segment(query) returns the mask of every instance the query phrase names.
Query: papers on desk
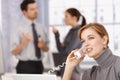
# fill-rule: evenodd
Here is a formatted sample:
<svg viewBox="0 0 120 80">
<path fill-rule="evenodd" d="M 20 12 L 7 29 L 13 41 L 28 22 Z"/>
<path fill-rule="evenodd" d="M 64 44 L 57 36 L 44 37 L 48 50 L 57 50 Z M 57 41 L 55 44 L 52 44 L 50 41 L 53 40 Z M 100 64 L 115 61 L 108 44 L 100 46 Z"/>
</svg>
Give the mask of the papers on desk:
<svg viewBox="0 0 120 80">
<path fill-rule="evenodd" d="M 42 75 L 38 74 L 6 74 L 2 76 L 2 80 L 58 80 L 56 75 L 40 74 Z"/>
<path fill-rule="evenodd" d="M 1 76 L 2 80 L 13 80 L 12 75 L 10 74 L 6 74 Z"/>
</svg>

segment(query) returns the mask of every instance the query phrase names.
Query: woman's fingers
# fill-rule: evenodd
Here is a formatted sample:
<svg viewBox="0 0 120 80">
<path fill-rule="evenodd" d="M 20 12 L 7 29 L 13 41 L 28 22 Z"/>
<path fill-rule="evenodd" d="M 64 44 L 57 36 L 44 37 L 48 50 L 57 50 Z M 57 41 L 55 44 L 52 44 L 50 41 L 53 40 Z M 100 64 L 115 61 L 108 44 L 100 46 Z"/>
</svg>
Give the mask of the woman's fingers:
<svg viewBox="0 0 120 80">
<path fill-rule="evenodd" d="M 79 49 L 76 49 L 72 51 L 71 52 L 68 56 L 68 58 L 70 58 L 74 57 L 74 53 Z"/>
<path fill-rule="evenodd" d="M 85 56 L 84 54 L 82 57 L 78 59 L 75 57 L 70 58 L 69 60 L 71 61 L 75 61 L 76 59 L 77 62 L 81 62 L 84 58 Z"/>
<path fill-rule="evenodd" d="M 52 27 L 52 29 L 53 33 L 55 33 L 59 31 L 54 27 Z"/>
<path fill-rule="evenodd" d="M 79 58 L 79 59 L 74 56 L 74 53 L 79 50 L 78 49 L 71 51 L 71 52 L 68 56 L 67 61 L 70 62 L 76 62 L 76 64 L 79 63 L 84 59 L 85 55 L 81 55 L 83 56 Z"/>
</svg>

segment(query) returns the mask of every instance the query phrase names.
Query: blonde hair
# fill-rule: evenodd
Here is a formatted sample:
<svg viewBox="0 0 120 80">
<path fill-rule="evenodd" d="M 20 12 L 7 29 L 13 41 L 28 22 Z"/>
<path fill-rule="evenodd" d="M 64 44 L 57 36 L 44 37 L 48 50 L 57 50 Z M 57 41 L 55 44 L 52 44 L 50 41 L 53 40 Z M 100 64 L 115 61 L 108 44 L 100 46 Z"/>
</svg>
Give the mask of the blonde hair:
<svg viewBox="0 0 120 80">
<path fill-rule="evenodd" d="M 78 35 L 81 40 L 81 35 L 84 30 L 90 28 L 96 31 L 100 36 L 102 38 L 105 36 L 107 36 L 107 46 L 109 42 L 109 36 L 104 26 L 98 23 L 91 23 L 89 24 L 88 24 L 84 26 L 79 30 Z"/>
</svg>

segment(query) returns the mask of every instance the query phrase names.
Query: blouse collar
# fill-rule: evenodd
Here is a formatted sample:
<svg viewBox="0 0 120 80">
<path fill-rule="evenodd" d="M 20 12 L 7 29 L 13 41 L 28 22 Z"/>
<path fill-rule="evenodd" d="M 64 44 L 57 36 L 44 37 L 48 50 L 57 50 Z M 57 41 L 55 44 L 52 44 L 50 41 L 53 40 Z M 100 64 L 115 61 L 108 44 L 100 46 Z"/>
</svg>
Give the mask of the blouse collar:
<svg viewBox="0 0 120 80">
<path fill-rule="evenodd" d="M 114 56 L 109 48 L 105 49 L 105 50 L 96 60 L 95 58 L 96 62 L 100 65 L 99 66 L 103 67 L 107 67 L 111 65 L 112 65 L 113 61 L 117 60 L 116 59 L 115 56 Z"/>
</svg>

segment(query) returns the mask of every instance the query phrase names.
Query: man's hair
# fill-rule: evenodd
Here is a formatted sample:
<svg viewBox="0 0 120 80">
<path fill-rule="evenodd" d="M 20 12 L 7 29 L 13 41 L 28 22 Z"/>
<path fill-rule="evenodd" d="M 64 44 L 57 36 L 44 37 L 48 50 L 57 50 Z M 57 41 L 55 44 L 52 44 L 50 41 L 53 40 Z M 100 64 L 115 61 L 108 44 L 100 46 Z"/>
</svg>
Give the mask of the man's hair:
<svg viewBox="0 0 120 80">
<path fill-rule="evenodd" d="M 24 1 L 20 4 L 22 5 L 20 6 L 22 11 L 24 10 L 28 11 L 27 10 L 28 5 L 36 2 L 35 0 L 22 0 Z"/>
</svg>

